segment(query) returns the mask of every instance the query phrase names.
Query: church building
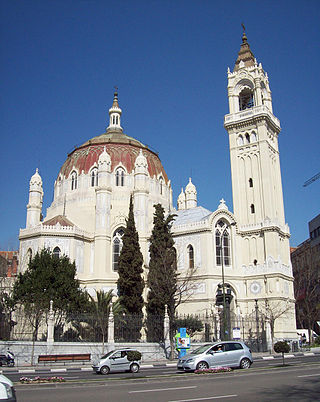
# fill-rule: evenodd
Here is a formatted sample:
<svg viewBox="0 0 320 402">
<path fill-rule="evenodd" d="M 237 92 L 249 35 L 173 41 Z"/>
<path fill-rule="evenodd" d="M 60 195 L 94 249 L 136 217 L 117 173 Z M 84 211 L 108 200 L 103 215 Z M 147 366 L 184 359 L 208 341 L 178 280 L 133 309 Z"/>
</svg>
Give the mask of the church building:
<svg viewBox="0 0 320 402">
<path fill-rule="evenodd" d="M 116 290 L 118 261 L 122 245 L 122 237 L 129 208 L 129 197 L 133 195 L 135 220 L 144 261 L 145 278 L 147 274 L 149 261 L 148 242 L 153 226 L 154 204 L 161 203 L 166 212 L 177 215 L 172 228 L 177 254 L 177 268 L 182 277 L 190 268 L 194 270 L 192 294 L 179 308 L 179 312 L 199 314 L 219 307 L 223 283 L 229 310 L 238 316 L 251 314 L 258 305 L 261 311 L 267 308 L 278 315 L 275 325 L 276 338 L 296 339 L 296 332 L 293 281 L 289 244 L 290 232 L 285 220 L 278 143 L 281 122 L 273 115 L 272 100 L 268 77 L 261 64 L 257 62 L 243 32 L 242 43 L 233 71 L 228 70 L 228 87 L 229 113 L 225 115 L 224 125 L 229 137 L 233 202 L 233 213 L 222 199 L 213 212 L 197 204 L 197 190 L 190 177 L 177 199 L 177 209 L 173 205 L 171 183 L 157 154 L 139 141 L 124 133 L 121 124 L 122 112 L 115 92 L 112 106 L 109 110 L 109 125 L 104 133 L 89 140 L 72 151 L 61 168 L 55 181 L 53 201 L 42 220 L 43 187 L 41 177 L 37 169 L 30 181 L 26 228 L 20 230 L 20 271 L 26 270 L 29 259 L 41 248 L 49 248 L 55 255 L 66 255 L 76 263 L 78 280 L 93 296 L 96 290 Z"/>
</svg>

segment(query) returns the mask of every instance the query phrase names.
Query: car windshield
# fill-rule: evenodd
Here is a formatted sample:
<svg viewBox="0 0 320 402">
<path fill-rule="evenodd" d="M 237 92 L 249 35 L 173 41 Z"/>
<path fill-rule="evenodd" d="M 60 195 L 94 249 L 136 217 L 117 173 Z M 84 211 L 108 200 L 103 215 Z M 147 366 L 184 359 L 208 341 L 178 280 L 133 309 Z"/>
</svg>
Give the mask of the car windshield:
<svg viewBox="0 0 320 402">
<path fill-rule="evenodd" d="M 203 353 L 211 346 L 212 346 L 211 344 L 208 344 L 204 345 L 196 349 L 189 353 L 191 354 L 195 354 L 195 355 Z"/>
<path fill-rule="evenodd" d="M 113 350 L 109 352 L 101 357 L 101 359 L 104 359 L 108 357 L 113 353 L 116 351 Z"/>
</svg>

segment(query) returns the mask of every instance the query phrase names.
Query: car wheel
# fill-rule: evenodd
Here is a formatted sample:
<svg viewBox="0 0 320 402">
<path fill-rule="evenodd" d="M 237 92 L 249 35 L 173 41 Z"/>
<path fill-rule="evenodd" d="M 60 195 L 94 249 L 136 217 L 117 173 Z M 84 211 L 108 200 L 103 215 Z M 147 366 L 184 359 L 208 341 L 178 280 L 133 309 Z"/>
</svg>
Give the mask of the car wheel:
<svg viewBox="0 0 320 402">
<path fill-rule="evenodd" d="M 247 358 L 245 358 L 241 360 L 240 364 L 240 368 L 242 369 L 246 369 L 250 368 L 251 364 L 250 360 Z"/>
<path fill-rule="evenodd" d="M 110 370 L 108 366 L 102 366 L 100 370 L 100 373 L 104 375 L 105 375 L 109 374 Z"/>
<path fill-rule="evenodd" d="M 133 363 L 132 365 L 131 363 L 130 370 L 132 373 L 136 373 L 139 372 L 139 365 L 135 363 Z"/>
<path fill-rule="evenodd" d="M 209 366 L 208 365 L 205 361 L 202 361 L 198 363 L 196 367 L 197 370 L 203 370 L 208 369 Z"/>
</svg>

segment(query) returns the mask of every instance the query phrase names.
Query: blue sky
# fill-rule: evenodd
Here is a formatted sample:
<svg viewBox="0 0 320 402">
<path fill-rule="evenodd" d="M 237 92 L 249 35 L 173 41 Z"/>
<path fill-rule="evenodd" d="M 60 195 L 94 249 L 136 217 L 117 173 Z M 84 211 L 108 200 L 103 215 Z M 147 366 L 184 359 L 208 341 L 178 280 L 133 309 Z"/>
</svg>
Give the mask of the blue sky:
<svg viewBox="0 0 320 402">
<path fill-rule="evenodd" d="M 303 182 L 320 171 L 319 154 L 319 128 L 320 92 L 318 74 L 320 62 L 320 4 L 319 0 L 289 1 L 139 0 L 62 0 L 51 1 L 43 0 L 2 0 L 0 5 L 1 103 L 1 219 L 0 250 L 18 248 L 18 230 L 25 227 L 29 180 L 38 166 L 44 185 L 44 213 L 52 201 L 54 180 L 67 155 L 74 147 L 105 131 L 114 85 L 119 86 L 119 102 L 123 111 L 122 122 L 125 133 L 138 139 L 157 151 L 173 186 L 175 203 L 181 188 L 187 184 L 190 174 L 198 192 L 198 204 L 215 211 L 222 196 L 232 211 L 232 200 L 228 137 L 223 125 L 224 115 L 228 113 L 227 87 L 227 67 L 233 68 L 241 42 L 241 21 L 246 25 L 247 37 L 254 55 L 268 73 L 272 92 L 274 113 L 280 120 L 282 127 L 279 140 L 286 219 L 291 229 L 291 245 L 296 246 L 308 237 L 307 222 L 320 213 L 320 180 L 304 188 Z"/>
</svg>

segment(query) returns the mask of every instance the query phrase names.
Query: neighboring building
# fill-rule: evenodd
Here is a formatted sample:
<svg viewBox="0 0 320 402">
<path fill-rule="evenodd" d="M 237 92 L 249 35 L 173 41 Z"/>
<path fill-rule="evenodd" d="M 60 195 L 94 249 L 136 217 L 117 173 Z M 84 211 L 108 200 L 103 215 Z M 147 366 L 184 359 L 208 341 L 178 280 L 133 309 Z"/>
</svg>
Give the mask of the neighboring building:
<svg viewBox="0 0 320 402">
<path fill-rule="evenodd" d="M 76 262 L 78 278 L 92 295 L 99 289 L 116 289 L 118 260 L 121 248 L 123 228 L 128 211 L 130 194 L 133 194 L 135 218 L 145 265 L 145 275 L 149 264 L 148 242 L 153 226 L 154 203 L 161 203 L 167 212 L 178 214 L 172 229 L 177 251 L 178 269 L 182 275 L 191 267 L 197 268 L 194 280 L 197 286 L 188 302 L 180 306 L 180 313 L 202 313 L 214 309 L 221 299 L 221 283 L 223 270 L 228 294 L 227 301 L 231 311 L 239 316 L 252 314 L 257 306 L 262 310 L 267 302 L 276 309 L 285 310 L 276 321 L 276 336 L 280 338 L 296 338 L 292 269 L 289 248 L 290 227 L 285 223 L 278 144 L 280 121 L 273 115 L 271 93 L 267 74 L 253 56 L 244 32 L 240 51 L 233 72 L 228 71 L 229 114 L 225 116 L 224 125 L 229 135 L 234 213 L 230 212 L 223 199 L 214 212 L 197 205 L 197 191 L 191 179 L 179 196 L 177 212 L 173 207 L 171 184 L 157 154 L 137 140 L 124 134 L 120 122 L 122 112 L 118 103 L 118 93 L 114 94 L 113 104 L 109 112 L 110 122 L 106 132 L 88 141 L 69 154 L 58 175 L 54 187 L 54 198 L 43 221 L 41 219 L 43 191 L 41 178 L 37 170 L 30 181 L 26 228 L 20 230 L 20 270 L 26 270 L 28 260 L 42 247 L 50 248 L 56 255 L 65 254 Z"/>
<path fill-rule="evenodd" d="M 5 276 L 9 278 L 13 278 L 17 276 L 18 270 L 18 255 L 19 255 L 18 251 L 0 251 L 1 269 L 1 275 L 2 277 L 2 273 L 6 272 Z"/>
<path fill-rule="evenodd" d="M 320 214 L 308 223 L 310 237 L 297 247 L 291 249 L 291 258 L 295 283 L 296 310 L 297 324 L 298 328 L 312 328 L 320 334 L 320 325 L 316 323 L 320 321 L 320 310 L 315 307 L 320 305 Z"/>
<path fill-rule="evenodd" d="M 311 243 L 311 247 L 319 246 L 320 244 L 320 214 L 319 214 L 308 223 L 309 229 L 310 239 Z"/>
</svg>

